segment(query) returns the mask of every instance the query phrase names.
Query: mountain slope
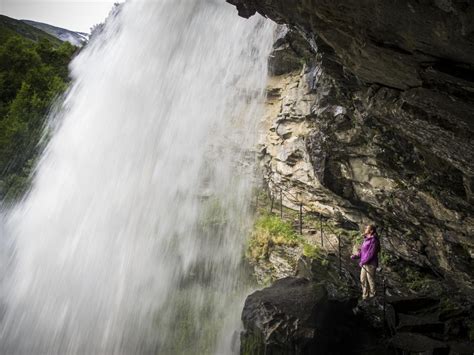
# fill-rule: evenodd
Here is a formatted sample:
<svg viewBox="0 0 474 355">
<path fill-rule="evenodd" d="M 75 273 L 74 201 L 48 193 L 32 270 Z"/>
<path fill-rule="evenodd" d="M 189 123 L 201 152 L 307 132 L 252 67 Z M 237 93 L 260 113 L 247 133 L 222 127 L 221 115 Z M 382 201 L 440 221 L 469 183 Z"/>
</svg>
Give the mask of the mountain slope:
<svg viewBox="0 0 474 355">
<path fill-rule="evenodd" d="M 68 42 L 64 42 L 42 31 L 20 21 L 0 15 L 0 203 L 4 201 L 12 201 L 19 197 L 28 189 L 31 170 L 42 148 L 40 142 L 43 134 L 48 112 L 55 99 L 62 94 L 67 87 L 69 80 L 68 65 L 78 48 Z"/>
<path fill-rule="evenodd" d="M 27 24 L 22 21 L 18 20 L 2 15 L 0 15 L 0 43 L 4 43 L 13 36 L 20 36 L 35 42 L 38 42 L 43 39 L 47 40 L 55 45 L 60 45 L 61 41 L 57 38 L 37 28 L 31 26 Z"/>
<path fill-rule="evenodd" d="M 20 20 L 23 22 L 31 26 L 41 30 L 62 41 L 67 41 L 72 44 L 76 46 L 83 46 L 87 42 L 89 34 L 81 32 L 77 32 L 62 28 L 39 22 L 28 20 Z"/>
</svg>

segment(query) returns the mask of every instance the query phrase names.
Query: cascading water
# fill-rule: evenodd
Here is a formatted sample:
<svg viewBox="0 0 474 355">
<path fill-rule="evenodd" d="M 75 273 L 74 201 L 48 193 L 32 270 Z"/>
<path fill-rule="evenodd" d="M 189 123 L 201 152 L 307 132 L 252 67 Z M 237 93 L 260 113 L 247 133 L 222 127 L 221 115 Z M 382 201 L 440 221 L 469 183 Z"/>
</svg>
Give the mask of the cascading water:
<svg viewBox="0 0 474 355">
<path fill-rule="evenodd" d="M 84 49 L 72 64 L 73 84 L 58 114 L 51 119 L 59 124 L 37 168 L 32 191 L 7 217 L 5 231 L 13 251 L 6 278 L 2 282 L 2 300 L 4 311 L 0 326 L 0 354 L 128 354 L 231 353 L 232 332 L 238 329 L 241 304 L 245 288 L 241 274 L 242 250 L 251 220 L 249 211 L 256 125 L 266 82 L 266 62 L 271 49 L 274 25 L 261 18 L 245 20 L 238 17 L 233 7 L 220 0 L 128 1 L 99 36 Z"/>
</svg>

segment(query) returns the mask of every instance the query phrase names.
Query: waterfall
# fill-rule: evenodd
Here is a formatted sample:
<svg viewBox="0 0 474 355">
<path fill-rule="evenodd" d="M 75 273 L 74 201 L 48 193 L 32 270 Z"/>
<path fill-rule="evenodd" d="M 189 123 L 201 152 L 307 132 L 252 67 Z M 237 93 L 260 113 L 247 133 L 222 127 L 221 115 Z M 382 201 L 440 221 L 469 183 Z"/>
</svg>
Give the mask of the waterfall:
<svg viewBox="0 0 474 355">
<path fill-rule="evenodd" d="M 56 129 L 37 167 L 31 192 L 5 217 L 4 236 L 11 245 L 6 275 L 2 277 L 0 328 L 0 354 L 226 354 L 235 352 L 243 297 L 248 290 L 242 265 L 242 255 L 251 220 L 250 205 L 257 124 L 264 95 L 267 73 L 267 58 L 271 50 L 274 25 L 260 16 L 247 20 L 238 17 L 234 7 L 220 0 L 163 0 L 159 1 L 128 1 L 107 23 L 103 31 L 71 63 L 73 82 L 59 109 L 50 119 Z"/>
</svg>

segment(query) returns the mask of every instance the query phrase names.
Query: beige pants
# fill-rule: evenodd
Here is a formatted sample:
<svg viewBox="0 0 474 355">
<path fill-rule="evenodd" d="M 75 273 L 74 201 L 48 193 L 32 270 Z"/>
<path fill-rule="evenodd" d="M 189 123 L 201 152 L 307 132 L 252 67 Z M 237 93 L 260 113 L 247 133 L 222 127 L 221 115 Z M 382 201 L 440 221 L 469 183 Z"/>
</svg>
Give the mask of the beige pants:
<svg viewBox="0 0 474 355">
<path fill-rule="evenodd" d="M 369 297 L 374 297 L 376 292 L 375 287 L 375 279 L 376 267 L 373 265 L 364 265 L 361 269 L 360 280 L 362 288 L 362 297 L 363 299 L 367 299 Z"/>
</svg>

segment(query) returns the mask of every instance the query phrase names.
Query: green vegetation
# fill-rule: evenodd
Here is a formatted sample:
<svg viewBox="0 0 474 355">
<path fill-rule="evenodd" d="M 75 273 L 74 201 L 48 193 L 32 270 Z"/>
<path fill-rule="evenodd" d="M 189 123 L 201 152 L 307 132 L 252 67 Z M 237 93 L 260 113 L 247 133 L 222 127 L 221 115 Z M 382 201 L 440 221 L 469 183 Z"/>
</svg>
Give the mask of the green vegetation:
<svg viewBox="0 0 474 355">
<path fill-rule="evenodd" d="M 311 259 L 321 258 L 321 252 L 318 247 L 312 244 L 306 243 L 304 243 L 303 248 L 303 255 Z"/>
<path fill-rule="evenodd" d="M 228 212 L 226 208 L 221 200 L 215 197 L 211 197 L 203 203 L 200 214 L 199 222 L 200 226 L 204 228 L 209 227 L 219 227 L 225 225 L 227 222 L 228 216 Z"/>
<path fill-rule="evenodd" d="M 275 245 L 297 246 L 299 243 L 298 236 L 289 223 L 276 216 L 270 215 L 264 215 L 259 217 L 255 223 L 254 229 L 249 242 L 247 250 L 247 257 L 251 260 L 256 262 L 262 259 L 268 259 L 271 248 Z"/>
<path fill-rule="evenodd" d="M 54 100 L 66 90 L 69 79 L 68 74 L 68 65 L 77 48 L 67 42 L 63 43 L 51 36 L 26 24 L 4 16 L 0 16 L 0 86 L 2 90 L 0 94 L 0 200 L 12 201 L 20 196 L 27 189 L 31 170 L 41 148 L 39 144 L 44 131 L 46 117 Z"/>
<path fill-rule="evenodd" d="M 429 275 L 421 271 L 414 267 L 409 266 L 405 266 L 403 270 L 401 270 L 400 274 L 403 278 L 407 287 L 411 290 L 418 293 L 427 293 L 432 294 L 433 292 L 437 294 L 441 293 L 441 289 L 438 281 Z"/>
<path fill-rule="evenodd" d="M 269 214 L 265 214 L 257 218 L 248 245 L 246 255 L 249 260 L 253 262 L 257 262 L 261 260 L 267 260 L 273 247 L 277 246 L 300 247 L 303 251 L 303 255 L 312 259 L 322 259 L 322 254 L 318 247 L 309 243 L 303 237 L 296 233 L 292 225 L 287 221 L 282 219 L 278 216 Z"/>
<path fill-rule="evenodd" d="M 468 332 L 468 336 L 470 341 L 474 341 L 474 321 L 470 320 L 468 321 L 467 322 Z"/>
<path fill-rule="evenodd" d="M 273 200 L 273 213 L 270 213 L 271 205 L 271 200 L 267 192 L 262 189 L 258 189 L 255 193 L 258 198 L 258 206 L 256 210 L 257 219 L 248 244 L 246 256 L 252 262 L 257 262 L 261 260 L 267 260 L 271 251 L 274 246 L 279 246 L 300 247 L 304 256 L 311 259 L 319 260 L 322 266 L 326 266 L 328 262 L 327 257 L 319 247 L 297 233 L 297 228 L 299 221 L 299 211 L 288 208 L 283 206 L 282 210 L 278 199 Z M 339 235 L 343 238 L 347 238 L 351 240 L 362 239 L 362 237 L 358 231 L 352 231 L 339 228 L 325 220 L 321 221 L 318 215 L 312 214 L 305 212 L 303 215 L 303 227 L 308 230 L 318 231 L 322 228 L 324 234 Z M 279 217 L 281 212 L 284 218 Z M 296 225 L 291 225 L 293 220 Z"/>
<path fill-rule="evenodd" d="M 217 336 L 221 330 L 220 326 L 225 319 L 227 310 L 221 310 L 216 306 L 223 297 L 222 291 L 218 291 L 200 286 L 193 286 L 180 289 L 168 298 L 163 306 L 154 314 L 154 326 L 159 333 L 160 339 L 159 353 L 168 354 L 211 354 L 216 344 Z M 202 296 L 196 299 L 196 295 Z"/>
<path fill-rule="evenodd" d="M 444 296 L 440 301 L 439 308 L 442 315 L 450 314 L 454 314 L 462 312 L 462 308 L 460 304 L 450 297 Z"/>
<path fill-rule="evenodd" d="M 355 245 L 358 249 L 362 245 L 363 241 L 364 238 L 362 233 L 358 231 L 346 231 L 346 235 L 348 235 L 349 239 L 352 240 L 354 246 Z"/>
<path fill-rule="evenodd" d="M 38 42 L 42 40 L 46 40 L 50 42 L 55 46 L 59 46 L 63 43 L 55 37 L 50 35 L 45 32 L 27 24 L 21 21 L 2 15 L 0 15 L 0 43 L 4 43 L 12 37 L 20 37 L 34 42 Z"/>
<path fill-rule="evenodd" d="M 242 340 L 241 347 L 241 355 L 263 355 L 266 353 L 264 344 L 265 340 L 258 330 L 254 330 L 250 335 L 248 332 Z"/>
<path fill-rule="evenodd" d="M 394 258 L 393 258 L 392 254 L 391 254 L 385 250 L 381 250 L 380 257 L 380 261 L 382 265 L 389 265 L 393 263 L 394 262 Z"/>
</svg>

